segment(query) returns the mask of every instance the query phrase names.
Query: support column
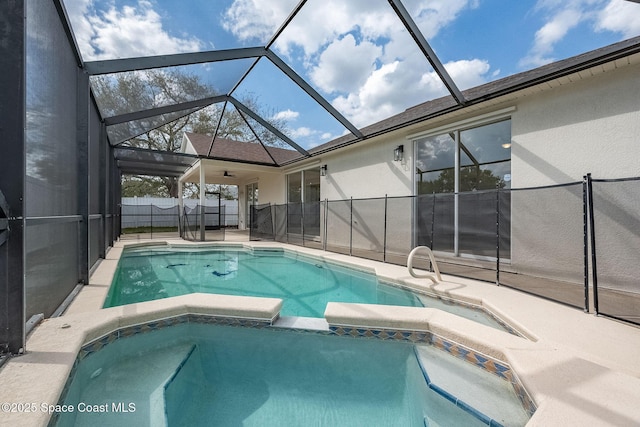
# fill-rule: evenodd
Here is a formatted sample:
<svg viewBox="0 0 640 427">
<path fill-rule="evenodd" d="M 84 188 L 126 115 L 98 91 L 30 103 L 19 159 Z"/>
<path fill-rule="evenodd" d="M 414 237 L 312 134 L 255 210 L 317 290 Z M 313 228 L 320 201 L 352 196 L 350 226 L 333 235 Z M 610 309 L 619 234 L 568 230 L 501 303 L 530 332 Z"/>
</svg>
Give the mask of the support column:
<svg viewBox="0 0 640 427">
<path fill-rule="evenodd" d="M 106 136 L 106 128 L 103 122 L 100 126 L 99 140 L 97 144 L 97 148 L 99 152 L 99 212 L 101 215 L 99 258 L 105 259 L 106 255 L 106 250 L 109 245 L 108 242 L 109 238 L 107 235 L 108 208 L 108 198 L 109 176 L 107 158 L 108 160 L 108 150 Z"/>
<path fill-rule="evenodd" d="M 25 150 L 25 117 L 26 35 L 25 19 L 26 13 L 26 0 L 0 1 L 0 27 L 3 28 L 0 45 L 0 94 L 0 142 L 0 190 L 4 196 L 4 208 L 0 209 L 0 234 L 5 237 L 0 238 L 0 354 L 6 353 L 17 354 L 24 352 L 25 340 L 25 211 L 25 173 L 26 169 Z"/>
<path fill-rule="evenodd" d="M 78 250 L 78 261 L 79 273 L 78 282 L 84 284 L 89 284 L 89 269 L 90 265 L 89 252 L 89 231 L 90 229 L 89 208 L 90 199 L 89 194 L 90 189 L 89 158 L 89 75 L 83 70 L 79 69 L 77 80 L 77 115 L 76 136 L 77 146 L 78 178 L 78 214 L 82 216 L 82 220 L 78 228 L 79 233 L 78 238 L 79 245 Z"/>
<path fill-rule="evenodd" d="M 122 174 L 120 170 L 117 166 L 114 159 L 114 192 L 115 198 L 114 203 L 116 219 L 115 224 L 116 227 L 115 232 L 116 239 L 119 239 L 122 233 Z"/>
</svg>

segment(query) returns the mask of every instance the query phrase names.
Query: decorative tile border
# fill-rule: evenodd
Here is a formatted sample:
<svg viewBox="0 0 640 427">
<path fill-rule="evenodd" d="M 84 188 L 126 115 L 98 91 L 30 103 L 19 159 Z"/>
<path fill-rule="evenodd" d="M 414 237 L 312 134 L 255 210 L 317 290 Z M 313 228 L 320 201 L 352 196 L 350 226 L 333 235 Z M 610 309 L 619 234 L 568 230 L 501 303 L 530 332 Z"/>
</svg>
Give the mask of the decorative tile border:
<svg viewBox="0 0 640 427">
<path fill-rule="evenodd" d="M 82 346 L 77 358 L 80 361 L 111 343 L 119 339 L 149 332 L 171 326 L 186 323 L 200 323 L 253 328 L 262 328 L 270 326 L 274 322 L 261 320 L 219 316 L 213 316 L 201 314 L 185 314 L 177 316 L 125 327 L 111 332 L 88 343 Z"/>
<path fill-rule="evenodd" d="M 377 328 L 378 329 L 357 327 L 339 326 L 330 325 L 329 327 L 333 334 L 341 336 L 346 336 L 370 338 L 375 338 L 385 340 L 394 340 L 409 341 L 415 343 L 426 343 L 430 345 L 432 333 L 425 331 L 392 330 Z"/>
</svg>

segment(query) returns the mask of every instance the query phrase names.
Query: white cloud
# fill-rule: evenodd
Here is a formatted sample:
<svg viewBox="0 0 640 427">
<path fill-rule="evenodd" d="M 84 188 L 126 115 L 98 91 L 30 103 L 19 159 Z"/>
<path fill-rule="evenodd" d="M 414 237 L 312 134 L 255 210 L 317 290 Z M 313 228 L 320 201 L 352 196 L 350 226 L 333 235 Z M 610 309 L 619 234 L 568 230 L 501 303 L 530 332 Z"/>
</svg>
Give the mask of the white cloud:
<svg viewBox="0 0 640 427">
<path fill-rule="evenodd" d="M 622 33 L 625 38 L 630 38 L 640 34 L 640 4 L 634 3 L 624 0 L 611 0 L 602 11 L 598 14 L 597 18 L 596 29 L 603 31 L 605 30 Z"/>
<path fill-rule="evenodd" d="M 310 136 L 318 134 L 318 131 L 313 130 L 307 127 L 301 127 L 291 130 L 290 134 L 294 139 L 310 137 Z"/>
<path fill-rule="evenodd" d="M 221 26 L 241 40 L 256 42 L 260 44 L 265 44 L 273 36 L 280 25 L 283 24 L 286 18 L 296 5 L 297 0 L 279 0 L 275 2 L 266 2 L 263 0 L 235 0 L 225 13 L 225 18 Z"/>
<path fill-rule="evenodd" d="M 463 90 L 483 84 L 488 81 L 487 76 L 490 70 L 490 64 L 484 60 L 475 59 L 471 60 L 462 60 L 450 62 L 444 65 L 447 71 L 455 82 L 459 89 Z"/>
<path fill-rule="evenodd" d="M 275 49 L 287 57 L 297 46 L 302 49 L 307 58 L 317 55 L 328 45 L 352 31 L 358 31 L 363 39 L 372 41 L 382 37 L 393 39 L 398 32 L 405 32 L 404 27 L 387 2 L 372 2 L 368 0 L 326 0 L 314 2 L 307 2 L 297 15 L 278 38 Z M 277 26 L 282 23 L 297 1 L 285 2 L 268 2 L 257 0 L 236 0 L 225 15 L 225 28 L 242 39 L 265 40 L 272 36 Z M 424 0 L 414 3 L 411 11 L 417 23 L 427 38 L 435 36 L 439 30 L 451 22 L 464 8 L 477 6 L 477 0 Z"/>
<path fill-rule="evenodd" d="M 163 27 L 161 16 L 155 11 L 151 2 L 147 0 L 139 0 L 136 6 L 124 6 L 119 9 L 112 5 L 105 11 L 100 12 L 95 10 L 93 6 L 93 0 L 67 0 L 65 4 L 69 13 L 77 40 L 85 60 L 92 60 L 108 58 L 119 58 L 198 51 L 203 49 L 204 43 L 195 37 L 187 37 L 183 38 L 170 35 Z"/>
<path fill-rule="evenodd" d="M 80 50 L 85 59 L 91 59 L 87 57 L 93 51 L 90 42 L 94 32 L 89 21 L 86 17 L 94 0 L 64 0 L 64 4 L 71 24 L 73 28 L 74 34 Z"/>
<path fill-rule="evenodd" d="M 298 14 L 280 35 L 274 47 L 278 54 L 290 61 L 300 61 L 312 83 L 326 94 L 334 95 L 333 105 L 342 113 L 358 125 L 389 116 L 408 106 L 407 102 L 423 102 L 424 98 L 418 97 L 411 88 L 420 80 L 421 72 L 402 63 L 411 55 L 420 54 L 408 35 L 401 22 L 387 2 L 372 2 L 368 0 L 325 0 L 314 2 L 307 2 Z M 273 4 L 258 1 L 236 0 L 232 7 L 234 13 L 224 16 L 231 21 L 226 28 L 244 38 L 265 39 L 265 29 L 260 23 L 263 16 L 268 16 Z M 431 14 L 430 18 L 443 23 L 451 18 L 445 16 L 449 1 L 439 0 L 436 9 L 441 12 Z M 422 56 L 421 70 L 430 68 Z M 454 0 L 456 4 L 466 5 L 468 0 Z M 405 69 L 409 74 L 403 76 L 399 69 Z M 410 101 L 401 97 L 408 94 Z M 429 17 L 421 15 L 426 23 Z M 400 92 L 395 91 L 397 87 L 404 89 Z M 294 131 L 302 134 L 304 129 Z"/>
<path fill-rule="evenodd" d="M 432 69 L 387 1 L 373 2 L 366 0 L 326 0 L 307 3 L 278 38 L 274 47 L 278 54 L 290 61 L 301 63 L 314 86 L 333 98 L 332 104 L 357 126 L 365 125 L 397 113 L 408 107 L 447 93 L 437 74 L 429 73 Z M 478 7 L 478 0 L 417 0 L 406 5 L 427 39 L 435 37 L 441 30 L 455 20 L 464 9 Z M 227 28 L 246 38 L 252 33 L 252 37 L 259 38 L 264 31 L 259 22 L 262 16 L 270 13 L 271 3 L 246 0 L 237 0 L 232 7 L 235 13 L 226 15 L 231 21 Z M 488 64 L 477 59 L 448 64 L 454 68 L 458 67 L 466 71 L 455 76 L 461 78 L 461 87 L 468 87 L 471 82 L 484 82 Z M 254 25 L 247 20 L 240 22 L 243 8 L 254 21 Z"/>
<path fill-rule="evenodd" d="M 273 117 L 274 120 L 294 120 L 300 116 L 299 112 L 293 111 L 289 109 L 283 111 L 281 111 L 275 114 Z"/>
<path fill-rule="evenodd" d="M 317 66 L 310 70 L 311 79 L 318 87 L 328 93 L 339 91 L 349 92 L 365 83 L 369 75 L 375 68 L 375 61 L 382 53 L 382 48 L 368 41 L 364 41 L 358 44 L 352 34 L 347 34 L 344 38 L 333 41 L 320 56 Z"/>
<path fill-rule="evenodd" d="M 538 0 L 534 10 L 546 15 L 545 24 L 536 32 L 532 47 L 525 57 L 520 60 L 520 65 L 524 67 L 536 67 L 556 60 L 553 55 L 556 45 L 561 42 L 570 31 L 579 25 L 590 25 L 594 31 L 609 31 L 621 34 L 624 39 L 640 34 L 640 5 L 626 0 Z"/>
<path fill-rule="evenodd" d="M 416 23 L 425 37 L 428 39 L 435 37 L 442 28 L 454 21 L 463 10 L 467 8 L 477 8 L 479 4 L 478 0 L 423 0 L 413 5 L 413 15 Z"/>
<path fill-rule="evenodd" d="M 352 31 L 359 30 L 364 38 L 375 38 L 388 33 L 397 23 L 392 22 L 389 15 L 390 7 L 382 2 L 375 3 L 359 1 L 327 0 L 321 2 L 308 2 L 280 36 L 277 41 L 275 47 L 281 55 L 288 56 L 297 48 L 301 48 L 307 60 L 319 54 L 330 43 Z M 371 25 L 376 21 L 378 25 Z"/>
<path fill-rule="evenodd" d="M 386 65 L 373 72 L 365 84 L 357 91 L 345 96 L 338 96 L 333 101 L 333 105 L 342 112 L 357 126 L 363 126 L 388 117 L 416 104 L 448 94 L 446 88 L 434 71 L 424 73 L 423 68 L 417 68 L 409 61 L 402 62 L 397 61 Z M 463 60 L 448 63 L 444 65 L 448 72 L 459 88 L 463 89 L 481 84 L 487 81 L 486 76 L 490 68 L 486 61 L 476 60 Z"/>
<path fill-rule="evenodd" d="M 528 55 L 520 61 L 521 66 L 531 66 L 536 67 L 553 61 L 555 59 L 551 55 L 553 51 L 555 44 L 562 40 L 568 32 L 570 30 L 579 24 L 583 14 L 579 10 L 569 9 L 563 10 L 558 13 L 541 28 L 536 32 L 533 46 Z"/>
</svg>

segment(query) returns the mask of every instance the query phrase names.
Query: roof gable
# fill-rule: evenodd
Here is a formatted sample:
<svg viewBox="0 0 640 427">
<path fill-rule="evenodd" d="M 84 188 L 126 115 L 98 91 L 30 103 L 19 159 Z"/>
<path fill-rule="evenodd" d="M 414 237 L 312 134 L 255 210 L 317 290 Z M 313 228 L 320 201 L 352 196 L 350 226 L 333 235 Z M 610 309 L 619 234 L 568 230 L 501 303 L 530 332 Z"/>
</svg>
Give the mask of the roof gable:
<svg viewBox="0 0 640 427">
<path fill-rule="evenodd" d="M 212 136 L 208 135 L 185 132 L 186 137 L 198 156 L 218 160 L 223 160 L 248 163 L 277 166 L 298 158 L 302 158 L 301 154 L 295 150 L 291 150 L 275 147 L 269 147 L 260 143 L 252 142 L 245 142 L 237 141 L 225 138 L 215 138 L 214 142 Z"/>
</svg>

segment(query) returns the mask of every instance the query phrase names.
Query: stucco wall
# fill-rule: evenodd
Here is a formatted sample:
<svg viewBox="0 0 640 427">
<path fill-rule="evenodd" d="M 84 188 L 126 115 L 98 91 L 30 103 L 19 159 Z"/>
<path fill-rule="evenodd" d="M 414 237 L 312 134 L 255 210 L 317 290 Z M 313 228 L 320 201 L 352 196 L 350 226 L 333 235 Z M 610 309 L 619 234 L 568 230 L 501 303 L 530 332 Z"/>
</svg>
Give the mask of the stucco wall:
<svg viewBox="0 0 640 427">
<path fill-rule="evenodd" d="M 640 66 L 636 65 L 604 73 L 534 96 L 522 98 L 512 117 L 512 183 L 514 188 L 541 186 L 579 181 L 589 172 L 596 178 L 615 178 L 640 176 L 640 98 Z M 517 271 L 543 276 L 548 276 L 579 283 L 583 280 L 582 263 L 583 230 L 582 217 L 582 191 L 579 185 L 575 187 L 513 193 L 512 202 L 512 265 Z M 617 250 L 613 245 L 598 249 L 610 253 Z M 598 211 L 605 206 L 595 206 Z"/>
<path fill-rule="evenodd" d="M 640 153 L 640 64 L 599 74 L 564 87 L 556 88 L 536 96 L 526 97 L 517 103 L 517 108 L 512 117 L 512 176 L 514 188 L 562 183 L 581 180 L 583 175 L 589 172 L 596 178 L 614 178 L 640 175 L 640 163 L 637 159 Z"/>
<path fill-rule="evenodd" d="M 413 191 L 412 176 L 411 172 L 413 162 L 411 145 L 403 136 L 387 136 L 371 142 L 358 144 L 352 149 L 335 154 L 330 154 L 322 157 L 322 163 L 327 165 L 328 171 L 326 176 L 321 178 L 321 199 L 337 200 L 357 198 L 384 197 L 385 193 L 391 196 L 402 196 L 411 195 Z M 393 151 L 400 144 L 404 144 L 404 152 L 405 160 L 401 162 L 393 162 Z"/>
<path fill-rule="evenodd" d="M 263 173 L 259 174 L 258 181 L 253 180 L 241 183 L 239 186 L 239 229 L 247 228 L 246 215 L 247 210 L 246 203 L 246 185 L 257 182 L 258 188 L 258 204 L 281 204 L 285 203 L 286 185 L 286 180 L 283 172 L 277 173 Z"/>
<path fill-rule="evenodd" d="M 259 179 L 258 184 L 259 193 L 258 198 L 258 203 L 261 204 L 265 203 L 282 204 L 286 202 L 285 198 L 286 190 L 286 180 L 284 174 L 262 174 Z"/>
</svg>

